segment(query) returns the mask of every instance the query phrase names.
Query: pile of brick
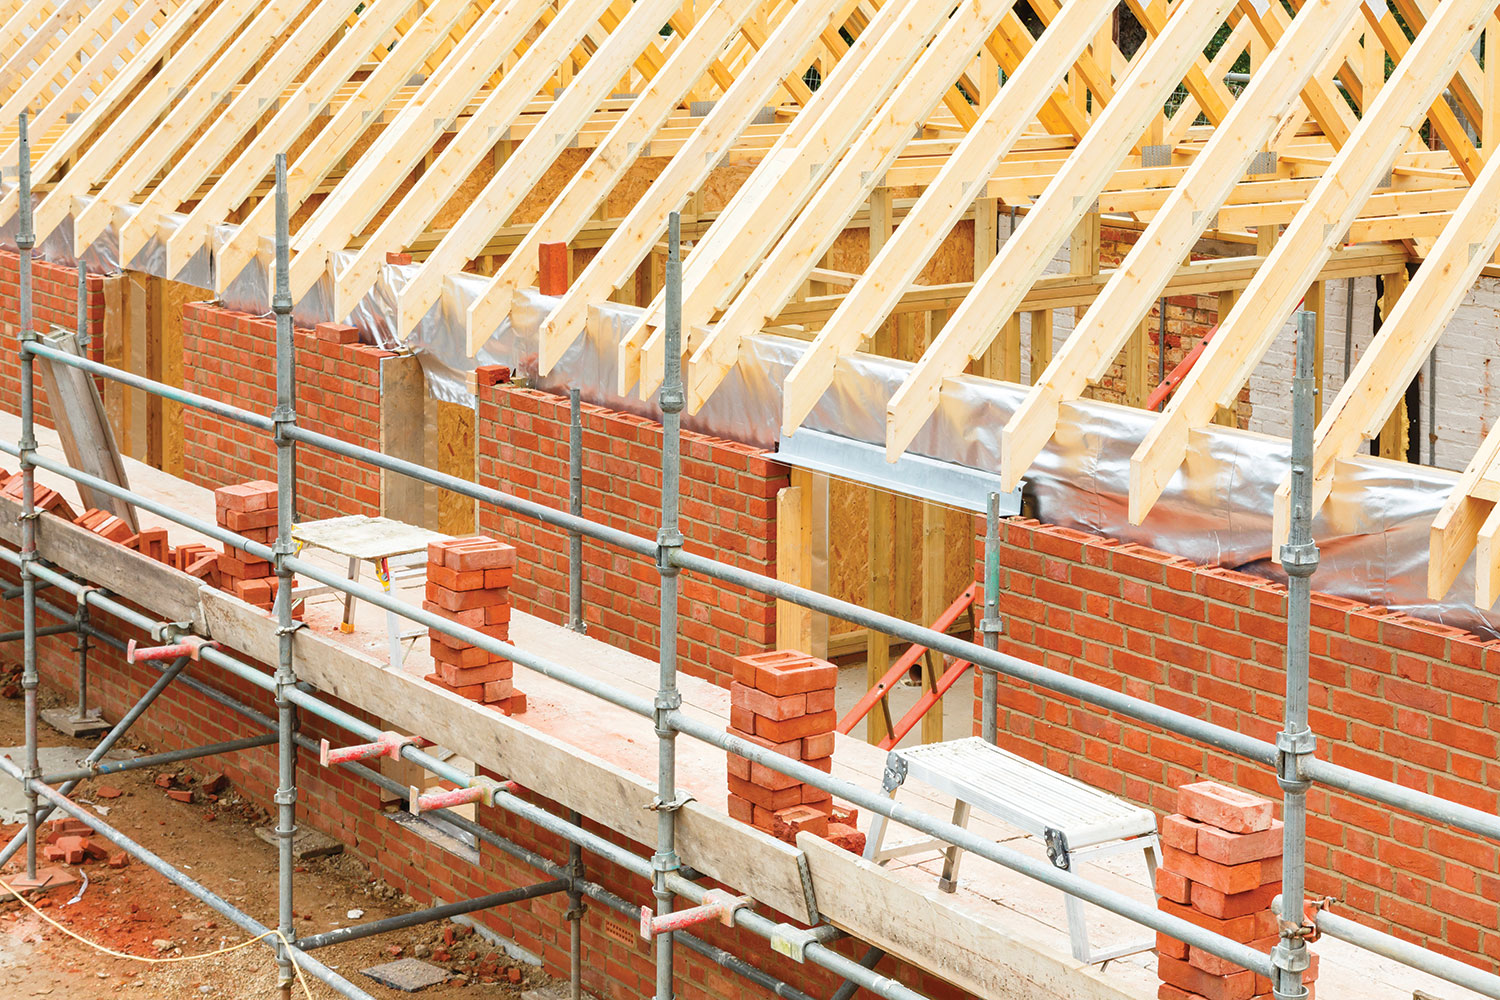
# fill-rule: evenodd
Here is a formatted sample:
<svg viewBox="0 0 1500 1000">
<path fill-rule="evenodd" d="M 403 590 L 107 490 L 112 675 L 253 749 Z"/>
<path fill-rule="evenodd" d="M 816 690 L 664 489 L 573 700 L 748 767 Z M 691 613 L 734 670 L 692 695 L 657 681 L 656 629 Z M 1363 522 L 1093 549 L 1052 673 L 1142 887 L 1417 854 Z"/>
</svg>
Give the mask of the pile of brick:
<svg viewBox="0 0 1500 1000">
<path fill-rule="evenodd" d="M 146 529 L 134 534 L 128 522 L 108 511 L 90 508 L 74 520 L 75 524 L 106 539 L 136 550 L 149 557 L 165 563 L 215 586 L 218 585 L 218 552 L 208 545 L 197 543 L 189 543 L 176 547 L 169 546 L 167 531 L 160 528 Z"/>
<path fill-rule="evenodd" d="M 124 868 L 129 861 L 125 852 L 110 852 L 104 844 L 92 839 L 93 828 L 81 821 L 71 818 L 64 818 L 47 824 L 45 836 L 41 851 L 44 858 L 50 862 L 79 865 L 88 860 L 107 861 L 111 868 Z"/>
<path fill-rule="evenodd" d="M 108 511 L 91 508 L 75 519 L 73 523 L 108 540 L 123 544 L 130 540 L 134 534 L 129 523 Z"/>
<path fill-rule="evenodd" d="M 1183 786 L 1178 789 L 1178 811 L 1162 820 L 1162 863 L 1156 875 L 1160 909 L 1267 954 L 1278 941 L 1278 924 L 1270 904 L 1281 888 L 1283 848 L 1281 823 L 1273 819 L 1271 801 L 1208 780 Z M 1272 995 L 1269 979 L 1160 933 L 1157 941 L 1160 979 L 1159 1000 L 1243 1000 Z M 1315 955 L 1312 966 L 1303 976 L 1310 985 L 1318 975 Z"/>
<path fill-rule="evenodd" d="M 215 490 L 216 520 L 219 526 L 242 535 L 252 541 L 270 545 L 275 539 L 278 521 L 277 484 L 270 481 L 261 480 L 228 485 Z M 267 612 L 273 608 L 278 582 L 271 562 L 250 557 L 240 550 L 227 548 L 217 555 L 216 568 L 220 587 Z"/>
<path fill-rule="evenodd" d="M 493 639 L 508 643 L 511 606 L 509 591 L 516 563 L 516 548 L 490 537 L 475 535 L 429 544 L 424 609 L 472 628 Z M 483 703 L 509 716 L 526 711 L 526 696 L 513 688 L 513 662 L 430 628 L 430 649 L 436 671 L 424 679 L 463 697 Z"/>
<path fill-rule="evenodd" d="M 76 514 L 64 498 L 56 491 L 36 483 L 33 492 L 33 503 L 36 510 L 53 514 L 71 521 L 76 519 Z M 18 503 L 22 502 L 24 477 L 18 472 L 8 476 L 0 486 L 0 493 Z"/>
<path fill-rule="evenodd" d="M 793 649 L 739 656 L 734 660 L 729 733 L 826 772 L 831 772 L 834 743 L 836 666 Z M 834 806 L 830 793 L 733 753 L 728 756 L 729 815 L 790 842 L 804 830 L 858 853 L 863 851 L 865 837 L 855 829 L 855 811 Z"/>
<path fill-rule="evenodd" d="M 217 587 L 220 583 L 218 563 L 221 554 L 210 546 L 199 543 L 187 543 L 171 549 L 170 564 L 189 575 L 200 579 L 209 585 Z"/>
</svg>

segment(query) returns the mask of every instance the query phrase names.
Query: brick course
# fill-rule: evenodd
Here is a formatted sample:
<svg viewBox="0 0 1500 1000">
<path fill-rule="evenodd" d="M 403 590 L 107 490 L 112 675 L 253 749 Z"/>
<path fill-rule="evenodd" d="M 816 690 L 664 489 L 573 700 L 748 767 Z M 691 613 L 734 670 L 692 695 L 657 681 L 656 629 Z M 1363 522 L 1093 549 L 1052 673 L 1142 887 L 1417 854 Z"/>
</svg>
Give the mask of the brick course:
<svg viewBox="0 0 1500 1000">
<path fill-rule="evenodd" d="M 789 484 L 789 471 L 751 446 L 685 431 L 682 444 L 682 528 L 688 550 L 705 553 L 748 570 L 775 577 L 775 504 L 777 491 Z M 476 430 L 479 482 L 566 511 L 569 493 L 569 400 L 533 389 L 496 385 L 479 388 Z M 659 523 L 661 425 L 655 421 L 589 404 L 582 405 L 584 516 L 612 528 L 654 540 Z M 728 686 L 731 657 L 770 650 L 775 644 L 775 600 L 696 575 L 681 575 L 680 666 L 688 673 Z M 657 570 L 651 561 L 585 540 L 583 607 L 591 634 L 642 656 L 656 656 L 659 615 Z M 528 574 L 517 579 L 511 595 L 517 609 L 558 622 L 567 608 L 568 534 L 480 504 L 479 529 L 515 544 Z"/>
<path fill-rule="evenodd" d="M 13 251 L 0 250 L 0 408 L 12 413 L 20 413 L 19 306 L 19 256 Z M 35 329 L 44 335 L 55 325 L 72 331 L 77 329 L 77 269 L 33 260 L 33 297 Z M 89 358 L 103 362 L 104 278 L 97 274 L 88 277 L 88 322 L 90 337 Z M 37 375 L 35 389 L 35 415 L 38 425 L 54 427 L 41 378 Z"/>
<path fill-rule="evenodd" d="M 1001 649 L 1050 668 L 1271 742 L 1280 728 L 1283 703 L 1286 590 L 1278 584 L 1227 569 L 1202 566 L 1144 547 L 1016 517 L 1003 525 L 1001 613 L 1006 622 Z M 1483 642 L 1466 632 L 1346 599 L 1315 593 L 1311 642 L 1311 721 L 1321 757 L 1492 813 L 1500 807 L 1500 642 Z M 1482 838 L 1315 785 L 1309 796 L 1308 891 L 1337 898 L 1372 925 L 1489 969 L 1500 968 L 1498 848 Z M 1165 814 L 1176 809 L 1176 787 L 1207 777 L 1280 801 L 1272 770 L 1045 690 L 1001 677 L 997 718 L 1003 746 Z"/>
<path fill-rule="evenodd" d="M 272 318 L 233 312 L 202 302 L 183 307 L 184 388 L 269 416 L 275 405 L 275 324 Z M 393 353 L 300 329 L 295 334 L 298 367 L 297 414 L 300 426 L 378 451 L 381 441 L 381 361 Z M 275 446 L 270 434 L 191 407 L 183 407 L 184 478 L 211 489 L 247 480 L 275 478 Z M 303 445 L 298 447 L 298 519 L 315 519 L 359 513 L 375 515 L 380 512 L 381 471 L 370 465 Z"/>
</svg>

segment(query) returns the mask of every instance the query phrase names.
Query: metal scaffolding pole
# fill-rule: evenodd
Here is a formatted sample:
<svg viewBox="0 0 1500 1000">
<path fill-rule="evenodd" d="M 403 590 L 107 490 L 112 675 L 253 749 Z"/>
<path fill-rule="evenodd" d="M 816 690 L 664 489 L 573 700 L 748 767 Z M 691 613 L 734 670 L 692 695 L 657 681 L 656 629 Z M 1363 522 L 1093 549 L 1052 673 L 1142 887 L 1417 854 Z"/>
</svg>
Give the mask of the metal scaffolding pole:
<svg viewBox="0 0 1500 1000">
<path fill-rule="evenodd" d="M 278 611 L 283 654 L 274 680 L 215 650 L 206 650 L 204 658 L 277 693 L 277 744 L 292 751 L 278 793 L 288 839 L 295 813 L 295 709 L 300 706 L 360 734 L 371 728 L 296 687 L 290 648 L 290 576 L 297 572 L 502 655 L 653 720 L 659 740 L 658 845 L 649 863 L 538 809 L 532 821 L 651 879 L 660 914 L 669 909 L 673 892 L 696 901 L 703 891 L 676 873 L 674 810 L 678 807 L 673 738 L 679 732 L 742 755 L 956 844 L 1273 978 L 1273 989 L 1282 1000 L 1305 998 L 1306 928 L 1302 916 L 1306 790 L 1314 780 L 1490 836 L 1500 835 L 1500 823 L 1494 816 L 1315 759 L 1307 725 L 1308 593 L 1318 554 L 1306 522 L 1299 533 L 1297 509 L 1306 499 L 1311 420 L 1307 415 L 1312 396 L 1309 324 L 1299 316 L 1299 363 L 1295 386 L 1301 419 L 1294 435 L 1294 529 L 1282 557 L 1291 581 L 1285 728 L 1274 745 L 1061 676 L 1032 664 L 919 628 L 682 550 L 678 524 L 681 387 L 680 268 L 674 217 L 666 334 L 668 363 L 663 389 L 663 517 L 655 544 L 470 484 L 452 489 L 630 551 L 655 554 L 662 579 L 661 678 L 654 702 L 625 693 L 577 672 L 499 643 L 393 602 L 362 586 L 338 580 L 290 555 L 290 524 L 294 500 L 292 441 L 302 441 L 400 472 L 399 461 L 295 427 L 289 319 L 278 308 L 278 408 L 269 424 L 276 432 L 283 529 L 273 550 L 212 526 L 206 534 L 276 562 L 282 598 Z M 953 825 L 912 815 L 851 785 L 751 746 L 684 715 L 675 683 L 677 572 L 683 568 L 951 651 L 974 654 L 974 662 L 1090 701 L 1275 767 L 1286 794 L 1286 865 L 1281 943 L 1269 958 L 1120 900 L 975 840 Z M 54 352 L 37 344 L 28 321 L 23 330 L 23 438 L 17 449 L 0 444 L 0 450 L 21 457 L 26 487 L 35 468 L 54 471 L 195 528 L 194 519 L 37 455 L 30 411 L 30 357 L 54 357 Z M 21 567 L 32 674 L 35 678 L 36 590 L 44 582 L 77 594 L 84 589 L 40 564 L 35 549 L 34 494 L 23 495 L 22 554 L 5 558 Z M 671 944 L 664 933 L 657 942 L 657 996 L 669 1000 L 672 992 Z M 164 626 L 103 597 L 96 605 L 156 634 Z M 507 792 L 498 792 L 494 802 L 524 817 L 534 808 Z M 441 774 L 440 762 L 409 747 L 402 755 Z M 450 478 L 425 469 L 414 478 L 448 487 Z M 769 922 L 746 912 L 743 926 L 763 934 Z M 870 987 L 887 996 L 915 996 L 883 983 Z M 838 963 L 819 962 L 816 942 L 807 957 L 839 972 Z M 91 364 L 69 356 L 55 359 L 88 370 Z M 35 800 L 27 823 L 34 849 Z M 158 383 L 137 379 L 147 391 L 157 392 Z M 29 275 L 30 255 L 22 254 L 22 269 Z M 282 905 L 290 905 L 289 872 Z M 468 787 L 472 777 L 450 778 Z M 190 406 L 208 402 L 183 396 Z"/>
<path fill-rule="evenodd" d="M 1277 765 L 1277 747 L 1268 741 L 1007 654 L 761 574 L 680 549 L 670 555 L 676 567 L 903 639 L 1160 728 L 1270 767 Z M 653 541 L 304 428 L 290 426 L 283 433 L 296 441 L 397 473 L 565 530 L 575 530 L 600 543 L 649 558 L 660 554 Z M 1500 839 L 1500 819 L 1493 814 L 1323 760 L 1306 760 L 1308 776 L 1319 783 L 1495 839 Z M 377 590 L 330 577 L 319 568 L 293 560 L 294 571 L 429 627 L 434 627 L 626 708 L 617 691 L 599 692 L 583 682 L 578 673 L 536 660 L 509 646 L 488 641 L 475 633 L 386 598 Z M 259 558 L 272 559 L 270 548 L 41 455 L 32 464 L 176 522 Z M 274 422 L 247 411 L 34 343 L 23 346 L 23 351 L 267 430 Z M 0 453 L 20 456 L 19 447 L 0 440 Z"/>
<path fill-rule="evenodd" d="M 225 754 L 270 745 L 279 741 L 275 732 L 266 734 L 199 746 L 190 747 L 112 762 L 92 764 L 87 767 L 48 773 L 41 776 L 41 781 L 54 786 L 64 782 L 76 782 L 106 775 L 146 768 L 174 764 L 184 761 Z"/>
<path fill-rule="evenodd" d="M 88 615 L 87 592 L 79 597 L 77 612 L 77 620 L 78 624 L 75 650 L 77 661 L 77 690 L 75 720 L 82 725 L 91 721 L 88 709 L 88 659 L 90 647 L 90 639 L 85 626 L 88 624 Z"/>
<path fill-rule="evenodd" d="M 570 890 L 571 882 L 567 879 L 555 879 L 549 881 L 432 907 L 302 938 L 295 942 L 297 948 L 305 952 L 358 939 L 469 913 Z"/>
<path fill-rule="evenodd" d="M 998 652 L 998 643 L 1002 628 L 999 612 L 999 494 L 991 492 L 987 500 L 985 550 L 985 571 L 983 617 L 979 624 L 984 648 Z M 998 738 L 997 719 L 998 675 L 993 668 L 981 666 L 981 736 L 987 743 L 995 744 Z"/>
<path fill-rule="evenodd" d="M 182 656 L 165 669 L 161 675 L 126 714 L 115 725 L 85 759 L 84 764 L 92 764 L 101 760 L 126 733 L 146 710 L 183 670 L 190 660 Z M 7 863 L 26 841 L 28 831 L 24 829 L 16 834 L 0 853 L 0 867 Z M 78 781 L 68 781 L 58 789 L 64 795 L 69 794 L 77 785 Z M 45 821 L 53 808 L 49 805 L 39 812 L 38 821 Z"/>
<path fill-rule="evenodd" d="M 682 378 L 680 214 L 674 211 L 670 216 L 665 281 L 665 370 L 660 395 L 663 423 L 661 462 L 661 523 L 657 538 L 657 566 L 660 577 L 659 679 L 654 705 L 654 720 L 658 743 L 658 793 L 654 804 L 658 817 L 658 845 L 652 860 L 654 898 L 658 916 L 671 913 L 674 896 L 667 879 L 680 868 L 675 848 L 676 811 L 681 807 L 676 787 L 675 739 L 678 732 L 670 719 L 683 703 L 676 682 L 678 633 L 678 569 L 671 556 L 684 544 L 679 525 L 681 453 L 681 415 L 686 400 Z M 673 1000 L 673 934 L 668 930 L 655 938 L 656 1000 Z"/>
<path fill-rule="evenodd" d="M 289 280 L 289 228 L 285 154 L 275 156 L 275 249 L 276 285 L 272 304 L 276 323 L 277 404 L 273 414 L 277 464 L 278 531 L 273 549 L 277 583 L 275 606 L 278 624 L 279 660 L 275 678 L 276 690 L 278 752 L 277 823 L 279 892 L 278 928 L 282 941 L 278 949 L 279 986 L 283 1000 L 290 1000 L 294 971 L 288 943 L 296 937 L 293 904 L 294 840 L 296 829 L 296 709 L 290 697 L 296 683 L 293 653 L 294 624 L 292 614 L 293 574 L 286 561 L 295 551 L 292 535 L 294 508 L 295 458 L 293 442 L 285 429 L 295 425 L 295 363 Z"/>
<path fill-rule="evenodd" d="M 569 880 L 568 897 L 569 907 L 565 915 L 569 923 L 569 978 L 570 1000 L 582 1000 L 582 921 L 585 911 L 582 893 L 578 887 L 585 877 L 581 846 L 570 839 L 567 873 Z M 577 811 L 569 810 L 569 822 L 575 826 L 582 827 L 582 817 Z"/>
<path fill-rule="evenodd" d="M 569 391 L 570 413 L 569 465 L 569 511 L 572 516 L 581 520 L 582 510 L 582 438 L 580 390 L 572 387 Z M 580 633 L 587 632 L 582 609 L 582 579 L 583 569 L 582 546 L 582 533 L 576 526 L 568 529 L 569 541 L 569 579 L 567 628 Z"/>
<path fill-rule="evenodd" d="M 259 937 L 267 937 L 274 932 L 114 827 L 97 814 L 85 809 L 70 801 L 62 792 L 36 780 L 31 780 L 26 783 L 51 804 L 65 813 L 90 825 L 102 836 L 216 911 L 246 932 Z M 283 946 L 277 941 L 278 954 L 285 954 L 306 972 L 349 1000 L 375 1000 L 370 995 L 299 949 Z M 0 758 L 0 770 L 22 781 L 22 772 L 6 758 Z"/>
<path fill-rule="evenodd" d="M 21 525 L 21 582 L 23 589 L 23 671 L 24 713 L 26 830 L 26 879 L 34 881 L 37 876 L 37 794 L 28 783 L 39 775 L 38 750 L 38 684 L 36 620 L 36 582 L 29 569 L 37 558 L 34 454 L 37 447 L 34 424 L 34 362 L 24 346 L 35 340 L 32 253 L 36 240 L 33 225 L 30 152 L 27 111 L 22 111 L 19 118 L 19 219 L 17 236 L 20 310 L 20 396 L 21 414 L 20 469 L 23 479 Z"/>
<path fill-rule="evenodd" d="M 1311 535 L 1313 438 L 1315 417 L 1315 316 L 1306 310 L 1297 313 L 1297 348 L 1293 392 L 1290 529 L 1287 542 L 1280 551 L 1282 566 L 1288 575 L 1288 601 L 1284 728 L 1277 736 L 1277 777 L 1284 794 L 1283 819 L 1284 867 L 1279 941 L 1271 955 L 1274 972 L 1272 983 L 1275 1000 L 1304 1000 L 1308 993 L 1301 976 L 1311 963 L 1305 940 L 1311 930 L 1303 916 L 1306 849 L 1306 796 L 1311 784 L 1304 765 L 1315 753 L 1316 740 L 1308 725 L 1311 609 L 1310 578 L 1319 564 L 1319 550 Z"/>
</svg>

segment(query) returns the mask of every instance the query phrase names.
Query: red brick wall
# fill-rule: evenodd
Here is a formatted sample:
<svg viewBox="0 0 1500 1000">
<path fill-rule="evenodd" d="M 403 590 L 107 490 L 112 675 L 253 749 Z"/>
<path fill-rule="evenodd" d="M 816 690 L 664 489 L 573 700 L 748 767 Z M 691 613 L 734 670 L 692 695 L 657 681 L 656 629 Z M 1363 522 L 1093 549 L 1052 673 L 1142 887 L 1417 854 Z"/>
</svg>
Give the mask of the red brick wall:
<svg viewBox="0 0 1500 1000">
<path fill-rule="evenodd" d="M 183 307 L 184 388 L 270 416 L 275 404 L 275 325 L 273 319 L 233 312 L 203 302 Z M 378 450 L 381 442 L 380 400 L 382 360 L 394 354 L 361 344 L 341 344 L 316 337 L 310 330 L 296 330 L 299 426 Z M 275 476 L 275 449 L 271 434 L 191 407 L 183 408 L 184 477 L 208 488 Z M 377 468 L 303 445 L 298 447 L 298 518 L 320 518 L 359 513 L 379 514 L 381 477 Z"/>
<path fill-rule="evenodd" d="M 0 251 L 0 409 L 16 414 L 20 413 L 19 304 L 19 257 L 14 251 Z M 77 269 L 33 260 L 33 301 L 35 329 L 43 335 L 55 325 L 72 331 L 77 329 Z M 103 361 L 103 341 L 104 293 L 102 276 L 92 274 L 88 280 L 88 321 L 91 340 L 89 358 Z M 35 413 L 38 424 L 47 427 L 54 427 L 41 378 L 37 374 L 35 388 Z"/>
<path fill-rule="evenodd" d="M 1004 650 L 1075 676 L 1271 742 L 1282 725 L 1286 596 L 1285 587 L 1226 569 L 1199 566 L 1163 553 L 1025 519 L 1005 523 L 1000 587 Z M 1328 595 L 1314 595 L 1312 645 L 1311 723 L 1323 758 L 1494 813 L 1500 805 L 1500 642 L 1480 642 L 1468 633 Z M 1500 968 L 1500 884 L 1495 843 L 1316 786 L 1309 796 L 1309 893 L 1337 897 L 1373 925 L 1489 968 Z M 998 715 L 1003 744 L 1035 760 L 1165 813 L 1173 811 L 1175 787 L 1205 776 L 1281 800 L 1271 770 L 1061 696 L 1001 677 Z"/>
<path fill-rule="evenodd" d="M 763 457 L 757 448 L 686 431 L 683 436 L 682 528 L 687 548 L 757 572 L 775 576 L 775 497 L 789 482 L 787 468 Z M 569 493 L 569 405 L 567 399 L 534 390 L 497 386 L 480 388 L 477 424 L 479 482 L 566 511 Z M 587 404 L 582 407 L 584 467 L 584 517 L 653 541 L 659 524 L 661 424 L 644 418 Z M 731 657 L 772 648 L 775 638 L 775 601 L 695 575 L 683 574 L 680 661 L 683 670 L 728 686 Z M 583 602 L 591 634 L 643 656 L 656 656 L 659 614 L 657 573 L 653 562 L 585 540 Z M 480 505 L 479 529 L 517 545 L 526 574 L 518 576 L 512 594 L 517 607 L 550 620 L 563 621 L 567 613 L 568 539 L 566 533 Z"/>
<path fill-rule="evenodd" d="M 379 789 L 337 768 L 319 768 L 315 754 L 299 752 L 297 821 L 336 837 L 379 877 L 425 906 L 474 897 L 544 880 L 549 877 L 490 846 L 481 843 L 479 863 L 471 865 L 379 815 Z M 637 926 L 594 901 L 586 901 L 582 938 L 584 987 L 603 1000 L 642 1000 L 654 994 L 652 947 L 639 938 Z M 158 750 L 181 748 L 259 734 L 239 715 L 177 682 L 144 714 L 132 732 Z M 568 974 L 567 898 L 559 894 L 472 914 L 484 925 L 542 958 L 545 972 L 564 979 Z M 831 995 L 840 981 L 818 966 L 797 964 L 771 951 L 765 939 L 711 922 L 694 929 L 694 933 L 818 997 Z M 118 719 L 159 674 L 146 664 L 127 665 L 119 654 L 95 648 L 90 679 L 90 699 L 110 719 Z M 676 993 L 684 1000 L 763 1000 L 769 993 L 681 946 L 676 951 Z M 252 800 L 272 812 L 276 775 L 275 748 L 269 746 L 186 764 L 202 774 L 220 771 Z M 479 808 L 479 822 L 500 835 L 565 865 L 568 846 L 559 838 L 498 808 Z M 71 694 L 76 669 L 69 636 L 39 638 L 39 662 L 44 686 Z M 585 853 L 586 877 L 633 903 L 653 905 L 647 880 Z M 274 705 L 267 692 L 205 664 L 192 664 L 187 673 L 273 717 Z M 938 1000 L 961 1000 L 964 994 L 930 974 L 887 958 L 878 971 Z M 305 712 L 300 715 L 302 731 L 312 739 L 326 737 L 339 746 L 353 741 L 350 735 Z M 652 850 L 589 822 L 589 829 L 645 858 Z M 19 628 L 19 601 L 0 602 L 0 629 Z M 831 946 L 857 960 L 864 947 L 846 939 Z M 378 720 L 325 695 L 323 699 L 374 724 Z M 528 792 L 528 799 L 556 814 L 564 814 L 555 804 Z M 96 610 L 94 624 L 109 628 L 113 622 Z M 0 577 L 12 583 L 15 575 L 7 569 Z M 179 865 L 191 857 L 167 858 Z"/>
</svg>

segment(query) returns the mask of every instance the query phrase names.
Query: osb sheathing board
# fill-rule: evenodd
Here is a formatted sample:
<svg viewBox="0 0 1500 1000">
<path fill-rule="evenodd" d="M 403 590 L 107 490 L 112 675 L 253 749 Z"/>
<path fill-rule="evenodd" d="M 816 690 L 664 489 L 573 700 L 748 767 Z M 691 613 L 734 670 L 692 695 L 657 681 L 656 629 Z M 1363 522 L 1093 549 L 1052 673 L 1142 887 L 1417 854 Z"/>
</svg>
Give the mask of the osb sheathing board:
<svg viewBox="0 0 1500 1000">
<path fill-rule="evenodd" d="M 207 293 L 201 288 L 156 277 L 137 276 L 147 282 L 148 335 L 146 376 L 176 387 L 183 386 L 183 356 L 182 319 L 184 306 L 191 302 L 202 301 Z M 173 475 L 182 475 L 183 457 L 182 405 L 155 395 L 147 397 L 148 459 L 149 463 Z"/>
<path fill-rule="evenodd" d="M 459 405 L 438 401 L 436 405 L 437 419 L 437 468 L 441 472 L 471 481 L 475 481 L 475 414 L 473 410 Z M 447 490 L 438 490 L 438 530 L 447 534 L 460 535 L 472 534 L 475 529 L 475 501 Z"/>
<path fill-rule="evenodd" d="M 857 603 L 866 603 L 868 594 L 870 518 L 869 489 L 836 479 L 830 485 L 829 522 L 829 577 L 832 596 Z M 974 552 L 975 517 L 966 511 L 946 510 L 945 515 L 945 577 L 941 591 L 944 607 L 975 579 Z M 972 221 L 962 221 L 954 229 L 918 279 L 923 284 L 938 284 L 973 280 L 974 241 Z M 905 561 L 910 587 L 906 594 L 897 593 L 894 614 L 910 621 L 922 621 L 923 562 L 921 555 L 922 517 L 920 506 L 912 504 L 911 549 L 898 552 L 898 533 L 891 532 L 892 565 Z M 841 234 L 825 260 L 830 269 L 862 273 L 869 263 L 867 231 L 850 229 Z M 913 361 L 928 338 L 926 316 L 914 317 L 915 335 L 897 355 Z M 855 630 L 850 624 L 834 620 L 830 628 L 833 636 Z"/>
</svg>

